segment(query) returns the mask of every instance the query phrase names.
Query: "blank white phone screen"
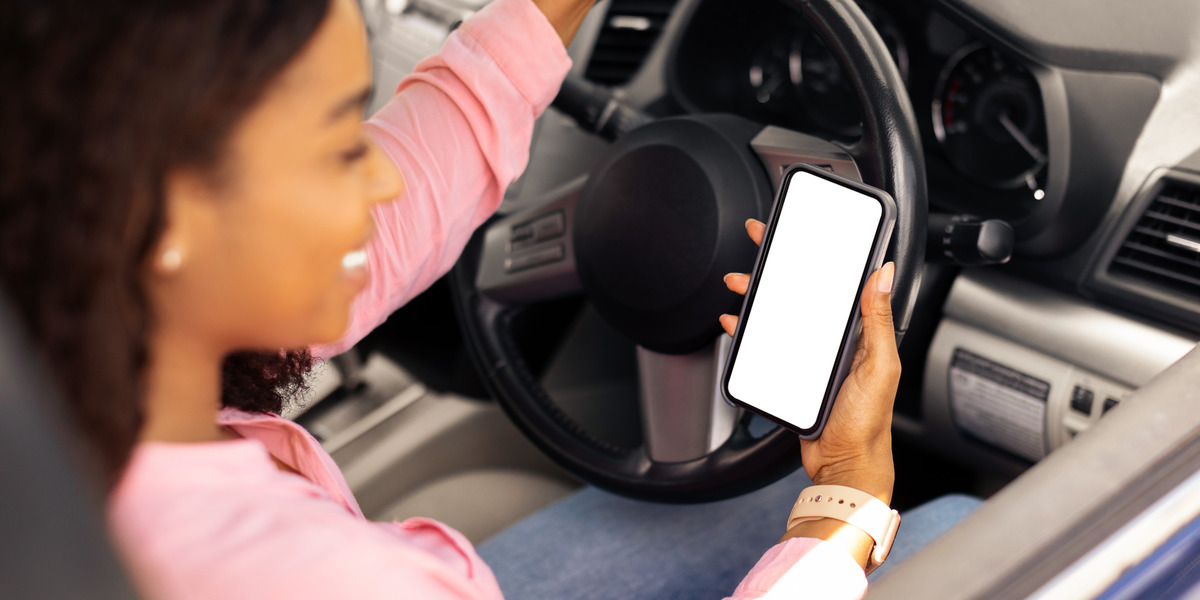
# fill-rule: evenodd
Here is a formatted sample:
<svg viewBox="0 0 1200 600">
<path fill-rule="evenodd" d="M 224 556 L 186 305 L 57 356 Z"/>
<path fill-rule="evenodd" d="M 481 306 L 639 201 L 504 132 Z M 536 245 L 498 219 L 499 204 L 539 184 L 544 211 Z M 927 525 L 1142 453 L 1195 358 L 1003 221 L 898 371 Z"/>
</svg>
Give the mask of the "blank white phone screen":
<svg viewBox="0 0 1200 600">
<path fill-rule="evenodd" d="M 884 211 L 877 199 L 817 176 L 800 171 L 791 178 L 758 281 L 728 381 L 730 396 L 803 430 L 815 426 L 848 323 L 857 306 L 859 285 Z"/>
</svg>

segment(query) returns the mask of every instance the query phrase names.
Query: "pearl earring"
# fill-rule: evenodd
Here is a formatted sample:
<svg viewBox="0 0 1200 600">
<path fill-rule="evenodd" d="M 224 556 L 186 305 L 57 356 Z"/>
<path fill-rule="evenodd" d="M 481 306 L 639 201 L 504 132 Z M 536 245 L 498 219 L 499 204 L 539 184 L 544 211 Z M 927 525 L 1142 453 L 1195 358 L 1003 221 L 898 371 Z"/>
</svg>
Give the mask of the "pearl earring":
<svg viewBox="0 0 1200 600">
<path fill-rule="evenodd" d="M 174 248 L 164 251 L 160 258 L 160 263 L 163 269 L 168 272 L 173 272 L 179 269 L 183 261 L 183 256 L 181 250 Z"/>
</svg>

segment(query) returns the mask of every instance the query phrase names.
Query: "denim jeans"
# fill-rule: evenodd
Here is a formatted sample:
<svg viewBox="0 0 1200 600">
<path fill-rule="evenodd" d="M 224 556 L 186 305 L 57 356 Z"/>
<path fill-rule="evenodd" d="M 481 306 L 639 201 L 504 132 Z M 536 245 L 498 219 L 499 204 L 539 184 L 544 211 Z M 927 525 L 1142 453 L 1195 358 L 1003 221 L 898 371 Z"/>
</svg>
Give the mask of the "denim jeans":
<svg viewBox="0 0 1200 600">
<path fill-rule="evenodd" d="M 802 469 L 780 481 L 755 492 L 731 500 L 695 505 L 664 505 L 632 500 L 588 487 L 531 516 L 480 545 L 479 552 L 494 571 L 507 598 L 514 600 L 554 599 L 558 600 L 717 599 L 729 595 L 766 550 L 778 542 L 794 500 L 801 489 L 811 484 Z M 964 496 L 948 496 L 905 513 L 890 559 L 871 576 L 872 581 L 945 531 L 979 504 L 979 500 Z"/>
</svg>

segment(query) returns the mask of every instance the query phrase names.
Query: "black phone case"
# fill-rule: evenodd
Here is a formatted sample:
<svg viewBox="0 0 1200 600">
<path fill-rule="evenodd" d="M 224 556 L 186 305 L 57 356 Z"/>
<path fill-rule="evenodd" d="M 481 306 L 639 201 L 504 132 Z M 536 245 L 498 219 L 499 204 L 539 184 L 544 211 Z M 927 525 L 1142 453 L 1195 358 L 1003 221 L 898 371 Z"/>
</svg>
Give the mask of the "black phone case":
<svg viewBox="0 0 1200 600">
<path fill-rule="evenodd" d="M 858 304 L 867 278 L 882 265 L 896 220 L 897 208 L 894 199 L 885 191 L 846 178 L 809 164 L 795 164 L 784 172 L 774 202 L 741 311 L 733 343 L 722 372 L 721 393 L 728 402 L 760 415 L 797 433 L 801 439 L 810 440 L 819 438 L 829 417 L 836 396 L 849 372 L 861 332 L 862 315 Z M 746 321 L 745 317 L 753 302 L 762 265 L 769 254 L 770 244 L 788 187 L 794 174 L 801 171 L 810 173 L 858 191 L 879 201 L 883 209 L 872 248 L 860 279 L 854 305 L 843 334 L 842 344 L 828 382 L 817 420 L 811 428 L 803 429 L 731 396 L 728 387 L 731 369 L 736 359 Z"/>
</svg>

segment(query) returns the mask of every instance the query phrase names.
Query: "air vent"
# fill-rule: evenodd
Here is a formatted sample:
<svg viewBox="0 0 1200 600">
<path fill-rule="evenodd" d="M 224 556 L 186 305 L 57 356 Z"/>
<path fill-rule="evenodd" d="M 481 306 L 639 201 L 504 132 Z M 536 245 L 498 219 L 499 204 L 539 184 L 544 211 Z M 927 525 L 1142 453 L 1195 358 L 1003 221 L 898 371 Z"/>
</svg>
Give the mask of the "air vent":
<svg viewBox="0 0 1200 600">
<path fill-rule="evenodd" d="M 659 36 L 677 0 L 612 0 L 601 31 L 598 37 L 585 73 L 587 79 L 608 86 L 618 86 L 627 83 L 641 67 L 647 55 Z"/>
<path fill-rule="evenodd" d="M 1200 299 L 1200 185 L 1165 179 L 1157 193 L 1116 254 L 1109 266 L 1109 273 L 1159 286 L 1194 299 Z"/>
</svg>

